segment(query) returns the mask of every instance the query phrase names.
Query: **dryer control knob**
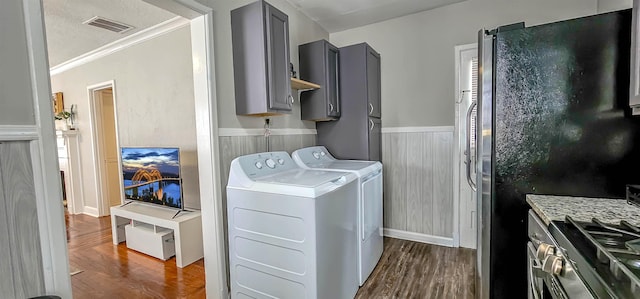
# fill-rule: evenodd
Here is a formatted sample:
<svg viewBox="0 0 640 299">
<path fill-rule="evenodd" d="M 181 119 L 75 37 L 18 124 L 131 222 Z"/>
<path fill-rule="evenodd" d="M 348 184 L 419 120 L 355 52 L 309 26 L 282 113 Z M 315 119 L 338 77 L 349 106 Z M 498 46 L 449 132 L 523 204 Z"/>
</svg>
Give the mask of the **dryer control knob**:
<svg viewBox="0 0 640 299">
<path fill-rule="evenodd" d="M 325 152 L 321 151 L 320 154 L 320 155 L 324 157 L 326 155 Z"/>
<path fill-rule="evenodd" d="M 265 162 L 266 166 L 273 169 L 274 167 L 275 169 L 276 163 L 275 161 L 271 159 L 267 159 Z"/>
<path fill-rule="evenodd" d="M 316 152 L 313 152 L 313 157 L 316 159 L 320 159 L 320 153 Z"/>
<path fill-rule="evenodd" d="M 261 169 L 262 169 L 263 165 L 262 163 L 258 161 L 258 162 L 255 163 L 256 168 Z"/>
<path fill-rule="evenodd" d="M 278 159 L 278 163 L 281 165 L 283 165 L 285 161 L 282 159 Z"/>
</svg>

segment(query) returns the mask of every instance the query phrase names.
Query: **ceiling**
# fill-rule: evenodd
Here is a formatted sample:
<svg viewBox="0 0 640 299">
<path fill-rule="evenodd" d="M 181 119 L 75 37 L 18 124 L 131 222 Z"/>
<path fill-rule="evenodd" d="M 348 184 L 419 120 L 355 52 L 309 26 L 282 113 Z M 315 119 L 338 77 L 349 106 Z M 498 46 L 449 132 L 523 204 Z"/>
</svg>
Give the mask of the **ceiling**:
<svg viewBox="0 0 640 299">
<path fill-rule="evenodd" d="M 463 1 L 465 0 L 286 0 L 310 18 L 315 21 L 326 30 L 331 33 L 362 26 L 435 8 Z"/>
<path fill-rule="evenodd" d="M 176 15 L 139 0 L 44 0 L 44 13 L 50 66 L 52 67 L 122 38 L 176 17 Z M 95 16 L 99 16 L 133 26 L 133 29 L 122 33 L 118 33 L 83 24 L 83 22 Z"/>
<path fill-rule="evenodd" d="M 50 67 L 55 66 L 117 40 L 176 17 L 176 15 L 140 0 L 43 0 Z M 335 32 L 370 24 L 462 1 L 465 0 L 286 0 L 329 32 Z M 95 16 L 99 16 L 133 26 L 134 29 L 121 33 L 117 33 L 83 24 L 83 22 Z"/>
</svg>

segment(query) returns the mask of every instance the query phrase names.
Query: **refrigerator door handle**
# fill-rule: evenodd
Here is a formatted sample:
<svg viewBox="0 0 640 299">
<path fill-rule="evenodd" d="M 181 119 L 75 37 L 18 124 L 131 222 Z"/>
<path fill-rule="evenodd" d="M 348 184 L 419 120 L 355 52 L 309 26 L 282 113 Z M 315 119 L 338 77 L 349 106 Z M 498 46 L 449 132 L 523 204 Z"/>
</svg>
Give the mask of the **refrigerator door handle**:
<svg viewBox="0 0 640 299">
<path fill-rule="evenodd" d="M 472 101 L 466 115 L 466 144 L 465 155 L 466 173 L 467 181 L 473 191 L 477 191 L 476 183 L 472 180 L 471 175 L 471 169 L 472 165 L 471 156 L 471 139 L 476 137 L 472 135 L 472 126 L 471 122 L 473 110 L 476 107 L 477 103 L 476 101 Z"/>
</svg>

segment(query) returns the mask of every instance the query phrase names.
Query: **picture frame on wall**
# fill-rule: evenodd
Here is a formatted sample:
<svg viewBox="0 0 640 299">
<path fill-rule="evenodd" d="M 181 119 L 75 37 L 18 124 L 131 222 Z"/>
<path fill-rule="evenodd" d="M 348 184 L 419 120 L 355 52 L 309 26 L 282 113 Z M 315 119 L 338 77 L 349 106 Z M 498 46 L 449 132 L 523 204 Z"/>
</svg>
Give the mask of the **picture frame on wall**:
<svg viewBox="0 0 640 299">
<path fill-rule="evenodd" d="M 57 92 L 52 94 L 52 98 L 53 110 L 54 115 L 59 113 L 63 111 L 64 109 L 63 97 L 63 93 L 61 92 Z"/>
</svg>

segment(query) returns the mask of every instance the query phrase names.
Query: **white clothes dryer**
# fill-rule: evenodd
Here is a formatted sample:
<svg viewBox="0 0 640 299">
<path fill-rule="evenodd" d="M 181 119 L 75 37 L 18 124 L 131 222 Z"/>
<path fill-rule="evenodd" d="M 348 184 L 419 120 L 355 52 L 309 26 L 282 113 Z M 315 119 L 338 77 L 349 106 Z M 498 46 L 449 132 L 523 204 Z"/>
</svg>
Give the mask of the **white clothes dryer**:
<svg viewBox="0 0 640 299">
<path fill-rule="evenodd" d="M 228 232 L 231 298 L 353 298 L 358 290 L 357 269 L 357 223 L 353 216 L 357 211 L 357 176 L 352 173 L 301 169 L 286 152 L 267 152 L 238 157 L 232 161 L 227 189 Z"/>
<path fill-rule="evenodd" d="M 301 167 L 309 169 L 352 173 L 358 176 L 358 208 L 357 212 L 358 228 L 358 270 L 359 286 L 363 285 L 379 261 L 383 251 L 383 186 L 382 163 L 375 161 L 339 160 L 333 157 L 324 146 L 316 146 L 299 149 L 292 153 L 293 160 Z"/>
</svg>

